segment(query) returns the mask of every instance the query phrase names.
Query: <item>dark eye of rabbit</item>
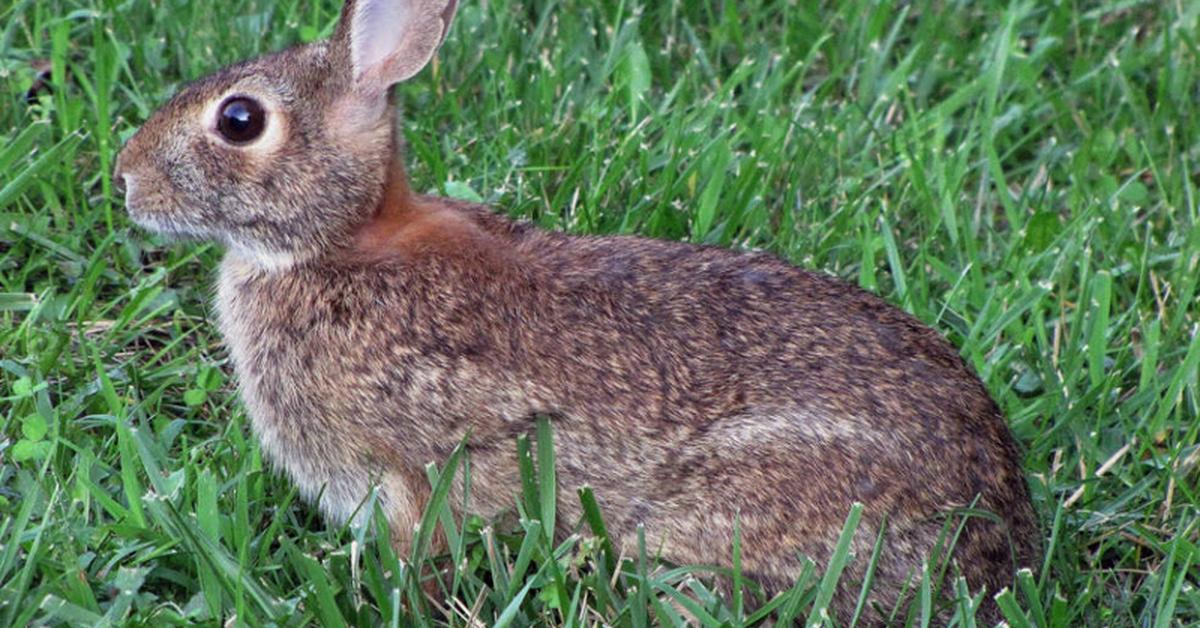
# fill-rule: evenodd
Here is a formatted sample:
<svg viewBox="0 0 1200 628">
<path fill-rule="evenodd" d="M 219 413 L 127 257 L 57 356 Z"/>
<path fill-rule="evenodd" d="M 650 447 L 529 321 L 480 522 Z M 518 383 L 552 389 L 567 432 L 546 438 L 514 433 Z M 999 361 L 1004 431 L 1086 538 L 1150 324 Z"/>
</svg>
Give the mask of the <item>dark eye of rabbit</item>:
<svg viewBox="0 0 1200 628">
<path fill-rule="evenodd" d="M 260 104 L 253 99 L 242 97 L 237 97 L 229 100 L 221 106 L 218 118 L 217 128 L 221 135 L 228 141 L 234 144 L 245 144 L 258 138 L 264 130 L 266 122 L 266 113 Z"/>
</svg>

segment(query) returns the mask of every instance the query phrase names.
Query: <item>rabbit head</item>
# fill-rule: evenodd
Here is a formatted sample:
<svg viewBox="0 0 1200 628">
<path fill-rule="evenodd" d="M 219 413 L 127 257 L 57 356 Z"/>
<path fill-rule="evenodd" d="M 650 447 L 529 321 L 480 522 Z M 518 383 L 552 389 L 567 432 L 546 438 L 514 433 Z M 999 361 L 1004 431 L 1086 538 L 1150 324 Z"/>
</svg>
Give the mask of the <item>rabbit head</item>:
<svg viewBox="0 0 1200 628">
<path fill-rule="evenodd" d="M 393 85 L 414 75 L 429 62 L 448 31 L 457 0 L 347 0 L 334 35 L 329 40 L 298 46 L 224 69 L 190 85 L 154 114 L 129 141 L 117 158 L 115 181 L 124 190 L 131 218 L 147 229 L 175 236 L 217 240 L 266 266 L 285 265 L 314 255 L 347 240 L 354 228 L 369 218 L 381 200 L 397 150 L 389 93 Z"/>
</svg>

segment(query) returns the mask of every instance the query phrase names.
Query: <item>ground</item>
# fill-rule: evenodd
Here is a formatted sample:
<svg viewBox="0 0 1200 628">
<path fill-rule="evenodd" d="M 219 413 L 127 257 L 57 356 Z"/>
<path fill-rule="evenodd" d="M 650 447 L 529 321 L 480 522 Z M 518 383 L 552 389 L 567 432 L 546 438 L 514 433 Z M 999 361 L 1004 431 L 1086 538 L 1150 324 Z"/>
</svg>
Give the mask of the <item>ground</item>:
<svg viewBox="0 0 1200 628">
<path fill-rule="evenodd" d="M 1196 189 L 1200 176 L 1200 3 L 1160 0 L 1105 2 L 715 0 L 707 2 L 465 0 L 438 62 L 400 89 L 411 167 L 417 189 L 486 201 L 507 214 L 575 233 L 632 233 L 772 251 L 796 264 L 833 273 L 882 295 L 946 334 L 989 386 L 1025 452 L 1024 464 L 1049 551 L 1043 566 L 1000 597 L 1010 625 L 1188 625 L 1200 621 L 1197 560 L 1200 381 L 1200 218 Z M 112 161 L 123 140 L 183 82 L 246 56 L 330 33 L 336 2 L 236 0 L 219 4 L 181 0 L 0 0 L 0 625 L 215 623 L 294 624 L 669 623 L 683 605 L 710 626 L 751 622 L 742 596 L 721 603 L 685 570 L 656 569 L 646 556 L 620 564 L 600 540 L 571 538 L 552 559 L 543 524 L 552 514 L 551 450 L 539 450 L 521 505 L 523 531 L 449 520 L 440 501 L 424 522 L 425 539 L 442 518 L 459 567 L 448 594 L 425 600 L 416 577 L 421 551 L 400 564 L 372 528 L 328 528 L 262 460 L 232 388 L 226 354 L 212 323 L 210 288 L 218 247 L 167 243 L 132 227 L 112 189 Z M 837 564 L 808 573 L 775 610 L 817 620 L 837 575 Z M 935 608 L 935 568 L 915 587 L 909 623 L 920 625 Z M 955 620 L 969 626 L 970 604 L 958 603 Z"/>
</svg>

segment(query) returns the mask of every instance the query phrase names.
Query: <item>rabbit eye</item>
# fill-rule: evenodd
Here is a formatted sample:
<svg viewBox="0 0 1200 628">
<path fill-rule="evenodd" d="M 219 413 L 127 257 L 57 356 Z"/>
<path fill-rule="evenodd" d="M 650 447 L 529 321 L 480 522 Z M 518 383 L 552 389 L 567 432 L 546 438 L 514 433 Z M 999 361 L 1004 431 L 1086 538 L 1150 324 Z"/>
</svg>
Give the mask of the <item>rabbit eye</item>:
<svg viewBox="0 0 1200 628">
<path fill-rule="evenodd" d="M 262 134 L 266 124 L 266 113 L 261 105 L 255 100 L 244 97 L 234 97 L 224 103 L 221 107 L 218 115 L 217 128 L 220 134 L 228 141 L 233 144 L 244 144 L 254 141 Z"/>
</svg>

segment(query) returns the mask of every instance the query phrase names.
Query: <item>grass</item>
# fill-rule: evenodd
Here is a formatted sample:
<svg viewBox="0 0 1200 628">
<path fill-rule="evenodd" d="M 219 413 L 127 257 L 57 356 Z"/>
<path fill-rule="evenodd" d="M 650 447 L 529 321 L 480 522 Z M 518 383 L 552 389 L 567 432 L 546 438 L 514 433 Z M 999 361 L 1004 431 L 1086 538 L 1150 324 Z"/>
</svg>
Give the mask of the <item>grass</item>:
<svg viewBox="0 0 1200 628">
<path fill-rule="evenodd" d="M 987 383 L 1026 451 L 1025 466 L 1049 549 L 1043 566 L 997 598 L 1012 626 L 1183 625 L 1200 623 L 1199 558 L 1200 272 L 1200 3 L 1169 0 L 1010 2 L 1000 0 L 655 2 L 467 0 L 437 64 L 402 88 L 409 153 L 416 188 L 485 200 L 506 213 L 572 232 L 624 232 L 770 250 L 800 265 L 826 270 L 880 294 L 946 333 Z M 184 81 L 246 56 L 329 33 L 337 11 L 334 1 L 234 0 L 220 4 L 174 0 L 0 0 L 0 625 L 216 623 L 402 625 L 447 621 L 419 592 L 421 547 L 401 562 L 373 528 L 328 528 L 262 460 L 236 399 L 208 299 L 217 247 L 168 244 L 132 228 L 112 190 L 111 165 L 121 142 Z M 545 533 L 554 517 L 549 437 L 530 444 L 516 531 L 453 517 L 438 499 L 422 521 L 424 539 L 441 525 L 452 547 L 451 624 L 672 624 L 682 607 L 711 625 L 753 623 L 740 595 L 722 603 L 687 569 L 655 568 L 652 548 L 637 557 L 613 556 L 593 495 L 581 493 L 588 515 L 578 534 L 556 548 Z M 838 565 L 809 568 L 772 610 L 819 623 Z M 914 583 L 912 611 L 897 618 L 920 626 L 936 604 L 936 564 Z M 436 487 L 470 464 L 457 456 L 428 471 Z M 970 598 L 960 594 L 954 622 L 973 626 Z"/>
</svg>

